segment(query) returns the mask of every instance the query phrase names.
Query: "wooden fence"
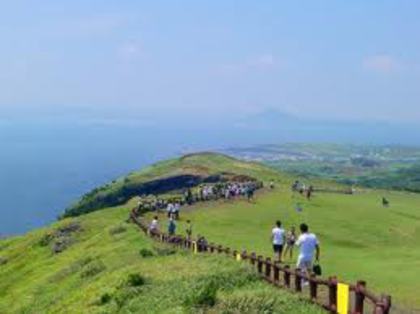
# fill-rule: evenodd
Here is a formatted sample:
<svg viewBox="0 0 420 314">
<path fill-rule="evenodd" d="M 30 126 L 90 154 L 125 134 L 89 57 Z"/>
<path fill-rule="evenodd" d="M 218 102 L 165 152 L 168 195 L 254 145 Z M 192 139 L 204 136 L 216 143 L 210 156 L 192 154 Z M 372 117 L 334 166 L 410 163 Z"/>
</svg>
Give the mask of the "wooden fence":
<svg viewBox="0 0 420 314">
<path fill-rule="evenodd" d="M 337 293 L 338 281 L 336 277 L 331 277 L 327 279 L 322 279 L 317 277 L 313 274 L 308 277 L 302 273 L 300 269 L 293 269 L 289 266 L 280 264 L 253 252 L 240 251 L 212 243 L 208 244 L 200 244 L 192 240 L 179 235 L 171 236 L 162 232 L 150 232 L 148 224 L 140 217 L 137 216 L 135 208 L 130 213 L 130 219 L 146 234 L 152 238 L 160 242 L 169 244 L 179 248 L 195 251 L 197 253 L 210 253 L 224 255 L 239 260 L 250 263 L 260 276 L 269 283 L 276 287 L 283 288 L 293 291 L 305 297 L 310 301 L 322 307 L 332 313 L 337 313 Z M 352 302 L 349 313 L 354 314 L 364 314 L 369 308 L 373 314 L 389 314 L 391 307 L 391 297 L 388 295 L 377 296 L 366 289 L 366 282 L 362 281 L 358 281 L 355 285 L 349 285 Z M 309 282 L 308 295 L 304 295 L 305 290 L 302 285 L 303 279 Z M 320 289 L 324 289 L 324 293 L 320 293 Z"/>
</svg>

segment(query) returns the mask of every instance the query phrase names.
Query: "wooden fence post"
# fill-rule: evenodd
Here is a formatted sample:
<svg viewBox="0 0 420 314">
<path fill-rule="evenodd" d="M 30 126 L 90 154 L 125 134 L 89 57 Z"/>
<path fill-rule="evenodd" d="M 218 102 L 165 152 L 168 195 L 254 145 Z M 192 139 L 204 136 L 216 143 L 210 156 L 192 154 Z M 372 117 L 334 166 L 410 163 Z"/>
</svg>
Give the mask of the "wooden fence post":
<svg viewBox="0 0 420 314">
<path fill-rule="evenodd" d="M 329 280 L 329 307 L 331 312 L 334 313 L 336 312 L 337 308 L 337 278 L 335 277 L 330 277 Z"/>
<path fill-rule="evenodd" d="M 248 258 L 247 251 L 245 250 L 243 250 L 241 254 L 241 258 L 244 260 L 246 260 Z"/>
<path fill-rule="evenodd" d="M 317 299 L 317 289 L 318 285 L 316 280 L 316 276 L 315 274 L 311 274 L 310 279 L 310 296 L 312 301 L 318 300 Z"/>
<path fill-rule="evenodd" d="M 291 284 L 291 279 L 290 266 L 288 265 L 285 266 L 284 274 L 284 278 L 285 286 L 288 288 L 290 288 Z"/>
<path fill-rule="evenodd" d="M 359 280 L 356 285 L 355 292 L 355 297 L 354 314 L 363 314 L 364 312 L 364 302 L 365 298 L 364 291 L 366 286 L 366 282 L 361 280 Z"/>
<path fill-rule="evenodd" d="M 218 253 L 221 253 L 222 251 L 222 246 L 220 245 L 218 245 L 217 249 Z"/>
<path fill-rule="evenodd" d="M 233 250 L 232 255 L 235 260 L 237 257 L 238 251 L 237 250 Z"/>
<path fill-rule="evenodd" d="M 301 270 L 298 268 L 296 268 L 295 271 L 295 291 L 297 292 L 301 292 L 302 290 L 302 283 Z"/>
<path fill-rule="evenodd" d="M 379 301 L 376 305 L 375 314 L 389 314 L 391 306 L 391 297 L 388 295 L 381 295 L 380 302 Z"/>
<path fill-rule="evenodd" d="M 263 269 L 262 271 L 263 265 L 262 256 L 258 256 L 257 261 L 257 270 L 259 274 L 263 274 L 262 273 Z"/>
<path fill-rule="evenodd" d="M 271 279 L 271 266 L 272 268 L 271 258 L 266 258 L 265 263 L 265 276 L 267 279 Z"/>
<path fill-rule="evenodd" d="M 279 266 L 277 262 L 275 262 L 273 266 L 273 279 L 275 284 L 278 284 L 280 280 L 279 275 L 280 271 Z"/>
</svg>

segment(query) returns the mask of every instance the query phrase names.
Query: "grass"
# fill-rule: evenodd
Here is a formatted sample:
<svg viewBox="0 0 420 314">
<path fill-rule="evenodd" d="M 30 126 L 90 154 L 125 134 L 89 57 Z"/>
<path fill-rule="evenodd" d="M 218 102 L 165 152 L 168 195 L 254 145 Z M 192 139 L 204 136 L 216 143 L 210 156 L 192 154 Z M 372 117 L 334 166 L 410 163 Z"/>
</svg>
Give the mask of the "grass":
<svg viewBox="0 0 420 314">
<path fill-rule="evenodd" d="M 367 191 L 354 195 L 328 194 L 316 194 L 313 200 L 309 202 L 297 195 L 293 195 L 287 187 L 282 186 L 271 192 L 266 191 L 258 194 L 255 205 L 244 201 L 236 202 L 220 202 L 216 204 L 202 204 L 194 209 L 183 213 L 182 219 L 192 219 L 195 233 L 205 235 L 209 241 L 227 245 L 231 248 L 253 250 L 268 256 L 272 255 L 269 237 L 273 223 L 278 219 L 282 220 L 286 228 L 297 226 L 302 222 L 307 222 L 313 232 L 317 234 L 321 242 L 322 257 L 321 261 L 325 275 L 338 275 L 341 280 L 351 282 L 361 279 L 368 281 L 368 287 L 377 292 L 386 292 L 393 296 L 395 302 L 410 307 L 420 307 L 420 299 L 418 295 L 420 284 L 417 275 L 420 264 L 420 250 L 417 242 L 420 237 L 420 195 L 400 192 Z M 383 194 L 391 201 L 391 206 L 385 209 L 379 204 Z M 303 205 L 303 212 L 299 213 L 295 211 L 295 205 L 298 201 Z M 183 230 L 182 222 L 178 230 Z M 294 264 L 296 260 L 286 261 Z"/>
<path fill-rule="evenodd" d="M 136 227 L 125 222 L 129 211 L 137 202 L 133 199 L 126 205 L 104 209 L 75 218 L 64 219 L 47 228 L 39 229 L 22 236 L 0 240 L 0 313 L 200 313 L 239 313 L 235 309 L 249 313 L 318 313 L 320 309 L 299 301 L 294 295 L 274 289 L 254 278 L 247 268 L 232 260 L 215 256 L 195 256 L 157 245 L 139 233 Z M 390 192 L 363 190 L 354 195 L 330 194 L 316 194 L 311 202 L 291 193 L 290 186 L 294 178 L 258 164 L 241 162 L 225 156 L 212 154 L 202 154 L 166 161 L 128 176 L 130 182 L 139 182 L 182 173 L 227 172 L 251 176 L 264 181 L 275 180 L 276 187 L 274 191 L 264 190 L 258 193 L 254 204 L 243 201 L 202 203 L 182 212 L 178 231 L 183 232 L 183 223 L 187 218 L 192 220 L 195 234 L 204 234 L 209 240 L 238 249 L 254 250 L 265 255 L 271 255 L 270 231 L 275 220 L 282 219 L 286 228 L 306 221 L 321 240 L 322 260 L 324 275 L 338 275 L 341 280 L 352 282 L 363 278 L 372 290 L 392 294 L 393 302 L 408 308 L 420 308 L 418 272 L 420 265 L 420 250 L 417 242 L 420 237 L 420 195 L 401 192 Z M 57 236 L 57 229 L 76 223 L 81 227 L 70 234 Z M 63 252 L 56 254 L 50 248 L 64 237 L 67 241 Z M 336 187 L 336 183 L 320 180 L 311 180 L 310 185 Z M 384 194 L 390 201 L 392 206 L 384 209 L 379 202 Z M 107 186 L 103 192 L 115 184 L 123 184 L 126 180 L 122 178 Z M 294 208 L 299 201 L 303 207 L 303 212 L 297 213 Z"/>
<path fill-rule="evenodd" d="M 257 278 L 246 266 L 220 256 L 192 255 L 188 252 L 175 251 L 168 247 L 159 245 L 144 236 L 134 224 L 128 224 L 123 221 L 127 219 L 128 209 L 135 204 L 131 202 L 126 206 L 106 209 L 74 219 L 66 219 L 47 228 L 36 230 L 24 236 L 7 239 L 0 242 L 0 255 L 8 261 L 0 266 L 0 313 L 177 313 L 237 313 L 236 308 L 238 303 L 252 313 L 263 313 L 262 308 L 267 313 L 323 313 L 319 308 L 301 301 L 295 296 L 268 286 Z M 52 242 L 47 245 L 41 241 L 46 234 L 52 234 L 60 227 L 67 225 L 75 221 L 83 228 L 72 234 L 72 244 L 61 253 L 55 255 L 51 249 Z"/>
</svg>

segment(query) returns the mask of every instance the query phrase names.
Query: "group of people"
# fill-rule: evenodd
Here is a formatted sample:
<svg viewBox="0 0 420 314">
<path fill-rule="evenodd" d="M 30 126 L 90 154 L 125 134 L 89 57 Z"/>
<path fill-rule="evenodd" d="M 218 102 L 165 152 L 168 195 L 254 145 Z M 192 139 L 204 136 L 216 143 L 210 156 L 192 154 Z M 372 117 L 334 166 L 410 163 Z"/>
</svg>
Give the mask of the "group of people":
<svg viewBox="0 0 420 314">
<path fill-rule="evenodd" d="M 310 200 L 314 191 L 314 187 L 312 185 L 308 186 L 298 180 L 296 180 L 293 184 L 291 188 L 293 192 L 299 192 L 301 195 L 305 195 L 308 200 Z"/>
<path fill-rule="evenodd" d="M 309 228 L 307 224 L 303 223 L 300 226 L 300 236 L 296 235 L 295 227 L 292 227 L 287 233 L 282 226 L 281 221 L 276 221 L 275 225 L 271 233 L 271 239 L 273 246 L 274 255 L 277 262 L 282 262 L 282 255 L 287 256 L 288 253 L 292 259 L 294 246 L 298 246 L 300 250 L 296 266 L 305 274 L 309 276 L 312 269 L 314 258 L 316 262 L 319 262 L 320 254 L 320 247 L 319 242 L 315 234 L 309 232 Z"/>
<path fill-rule="evenodd" d="M 246 182 L 221 182 L 213 184 L 203 184 L 195 188 L 186 188 L 182 194 L 168 199 L 160 198 L 154 195 L 144 196 L 140 196 L 137 205 L 137 212 L 141 214 L 142 213 L 152 211 L 161 211 L 166 209 L 168 216 L 174 214 L 178 217 L 181 206 L 186 204 L 191 205 L 197 202 L 221 199 L 233 199 L 241 196 L 246 197 L 250 202 L 253 198 L 255 191 L 263 186 L 262 182 L 254 181 L 248 181 Z"/>
<path fill-rule="evenodd" d="M 176 235 L 177 228 L 177 224 L 173 216 L 170 216 L 168 220 L 167 229 L 168 234 L 172 236 Z M 152 221 L 149 226 L 149 231 L 151 234 L 155 233 L 155 234 L 160 232 L 159 216 L 154 216 L 153 220 Z M 193 231 L 193 227 L 192 224 L 190 220 L 186 220 L 185 232 L 187 240 L 192 238 Z"/>
</svg>

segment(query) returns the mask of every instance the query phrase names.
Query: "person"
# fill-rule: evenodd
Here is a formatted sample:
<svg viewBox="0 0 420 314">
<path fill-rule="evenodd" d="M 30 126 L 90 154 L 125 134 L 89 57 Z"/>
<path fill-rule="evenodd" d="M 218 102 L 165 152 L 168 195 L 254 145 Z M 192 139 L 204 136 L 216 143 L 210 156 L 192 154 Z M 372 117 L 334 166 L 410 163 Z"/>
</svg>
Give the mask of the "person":
<svg viewBox="0 0 420 314">
<path fill-rule="evenodd" d="M 272 240 L 275 259 L 275 261 L 281 262 L 284 241 L 285 239 L 285 231 L 281 226 L 281 221 L 277 220 L 279 221 L 276 221 L 275 226 L 272 230 L 271 240 Z"/>
<path fill-rule="evenodd" d="M 159 229 L 158 216 L 154 216 L 154 218 L 149 226 L 149 232 L 151 233 L 155 233 L 159 232 Z"/>
<path fill-rule="evenodd" d="M 315 252 L 315 260 L 319 263 L 320 253 L 320 248 L 318 240 L 315 234 L 309 232 L 309 228 L 307 224 L 303 223 L 300 226 L 301 234 L 295 244 L 300 248 L 299 258 L 298 256 L 297 266 L 302 272 L 304 274 L 309 277 L 312 266 L 314 255 Z M 308 284 L 307 280 L 303 280 L 303 284 L 306 285 Z"/>
<path fill-rule="evenodd" d="M 169 219 L 168 230 L 168 234 L 170 235 L 174 235 L 176 231 L 176 225 L 174 220 L 173 217 L 170 217 Z"/>
<path fill-rule="evenodd" d="M 382 199 L 382 203 L 383 207 L 388 207 L 389 206 L 389 202 L 384 196 Z"/>
<path fill-rule="evenodd" d="M 191 240 L 192 234 L 192 224 L 190 220 L 187 220 L 186 223 L 186 236 L 187 240 Z"/>
<path fill-rule="evenodd" d="M 313 187 L 314 186 L 310 185 L 306 192 L 306 196 L 308 200 L 311 200 L 312 195 L 313 191 Z"/>
<path fill-rule="evenodd" d="M 246 191 L 248 202 L 251 202 L 253 200 L 254 194 L 254 189 L 252 187 L 248 186 L 246 189 Z"/>
<path fill-rule="evenodd" d="M 179 202 L 175 203 L 175 204 L 173 208 L 173 211 L 172 212 L 176 220 L 180 219 L 179 218 L 179 214 L 180 210 L 181 207 Z"/>
<path fill-rule="evenodd" d="M 173 206 L 172 202 L 169 202 L 167 206 L 167 217 L 169 218 L 171 217 L 174 210 L 174 204 Z"/>
<path fill-rule="evenodd" d="M 274 189 L 275 185 L 274 186 L 274 182 L 272 179 L 270 182 L 270 189 Z"/>
<path fill-rule="evenodd" d="M 295 228 L 293 225 L 286 235 L 286 244 L 284 254 L 285 258 L 287 255 L 288 252 L 289 254 L 289 258 L 292 259 L 293 257 L 293 251 L 296 240 L 296 233 Z"/>
</svg>

